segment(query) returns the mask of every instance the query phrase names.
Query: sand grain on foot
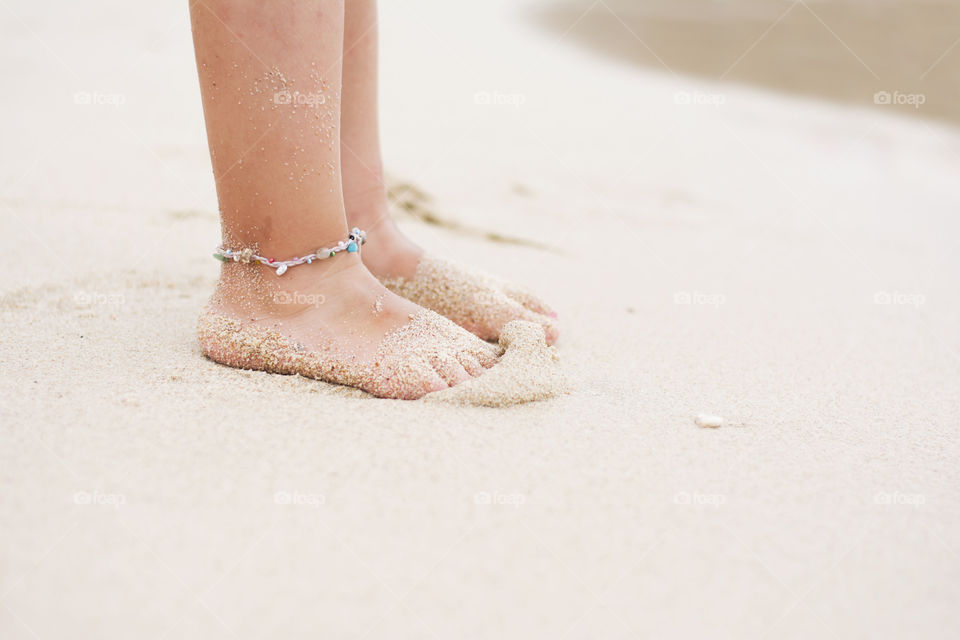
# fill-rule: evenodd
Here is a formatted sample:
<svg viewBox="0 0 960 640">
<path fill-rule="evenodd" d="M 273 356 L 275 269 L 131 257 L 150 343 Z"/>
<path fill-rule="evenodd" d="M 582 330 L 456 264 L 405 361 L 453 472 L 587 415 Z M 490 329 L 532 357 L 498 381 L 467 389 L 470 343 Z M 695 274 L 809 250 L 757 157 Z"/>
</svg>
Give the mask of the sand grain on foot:
<svg viewBox="0 0 960 640">
<path fill-rule="evenodd" d="M 309 348 L 275 329 L 259 326 L 247 326 L 236 318 L 228 317 L 208 308 L 201 314 L 198 325 L 198 335 L 202 350 L 211 359 L 231 367 L 281 374 L 296 374 L 317 380 L 359 388 L 378 397 L 416 399 L 430 391 L 431 384 L 437 377 L 433 362 L 455 361 L 460 354 L 469 354 L 490 366 L 496 359 L 497 349 L 471 335 L 436 313 L 426 310 L 411 315 L 409 322 L 387 333 L 378 347 L 373 359 L 369 360 L 341 351 L 332 341 L 314 348 Z"/>
<path fill-rule="evenodd" d="M 426 255 L 421 258 L 414 276 L 407 278 L 389 278 L 380 280 L 391 291 L 447 318 L 485 340 L 497 340 L 504 325 L 513 320 L 523 320 L 540 323 L 551 337 L 551 342 L 556 339 L 557 327 L 547 306 L 529 291 L 503 281 L 495 276 L 434 256 Z"/>
<path fill-rule="evenodd" d="M 429 402 L 500 407 L 540 400 L 566 393 L 570 386 L 562 367 L 557 349 L 546 344 L 543 328 L 535 323 L 517 320 L 508 323 L 501 332 L 500 343 L 503 353 L 498 363 L 480 377 L 442 391 L 429 394 L 422 399 Z"/>
</svg>

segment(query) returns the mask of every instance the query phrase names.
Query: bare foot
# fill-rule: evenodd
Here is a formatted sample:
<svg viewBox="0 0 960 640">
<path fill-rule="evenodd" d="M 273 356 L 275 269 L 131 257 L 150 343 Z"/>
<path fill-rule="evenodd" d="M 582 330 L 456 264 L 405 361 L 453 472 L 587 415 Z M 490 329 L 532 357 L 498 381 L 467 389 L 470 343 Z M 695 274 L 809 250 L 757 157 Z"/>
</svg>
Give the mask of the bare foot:
<svg viewBox="0 0 960 640">
<path fill-rule="evenodd" d="M 495 363 L 501 352 L 444 318 L 388 291 L 374 278 L 355 255 L 342 255 L 328 261 L 295 267 L 279 278 L 269 266 L 225 263 L 215 294 L 199 319 L 199 337 L 203 352 L 214 361 L 235 367 L 303 376 L 356 387 L 381 397 L 411 399 L 467 381 Z"/>
<path fill-rule="evenodd" d="M 400 231 L 392 220 L 385 216 L 368 229 L 368 243 L 364 246 L 363 260 L 371 272 L 391 291 L 423 307 L 433 310 L 485 340 L 497 340 L 506 322 L 519 319 L 535 322 L 543 326 L 548 344 L 553 344 L 558 338 L 557 314 L 531 292 L 483 272 L 426 254 Z"/>
</svg>

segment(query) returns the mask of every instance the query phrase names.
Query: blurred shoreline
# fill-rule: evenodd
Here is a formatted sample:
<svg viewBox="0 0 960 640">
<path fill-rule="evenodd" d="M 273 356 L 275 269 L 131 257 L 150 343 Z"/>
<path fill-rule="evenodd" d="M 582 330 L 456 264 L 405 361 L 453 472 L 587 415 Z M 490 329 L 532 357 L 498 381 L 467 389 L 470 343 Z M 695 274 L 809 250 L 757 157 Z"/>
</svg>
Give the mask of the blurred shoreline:
<svg viewBox="0 0 960 640">
<path fill-rule="evenodd" d="M 862 0 L 825 0 L 805 2 L 758 0 L 603 0 L 571 0 L 543 5 L 534 12 L 536 22 L 564 36 L 563 40 L 636 65 L 701 77 L 710 81 L 729 81 L 910 115 L 960 125 L 960 2 L 905 0 L 866 3 Z"/>
</svg>

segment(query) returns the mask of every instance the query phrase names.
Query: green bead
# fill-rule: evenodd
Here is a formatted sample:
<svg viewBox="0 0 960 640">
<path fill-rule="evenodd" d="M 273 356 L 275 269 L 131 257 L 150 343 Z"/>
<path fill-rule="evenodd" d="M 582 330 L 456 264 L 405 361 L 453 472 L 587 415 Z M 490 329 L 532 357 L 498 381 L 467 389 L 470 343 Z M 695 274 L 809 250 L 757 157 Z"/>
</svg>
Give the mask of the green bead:
<svg viewBox="0 0 960 640">
<path fill-rule="evenodd" d="M 331 251 L 329 255 L 331 256 L 329 257 L 334 257 L 336 252 L 335 251 Z"/>
<path fill-rule="evenodd" d="M 227 262 L 230 260 L 223 255 L 216 253 L 212 255 L 214 257 L 222 262 Z"/>
</svg>

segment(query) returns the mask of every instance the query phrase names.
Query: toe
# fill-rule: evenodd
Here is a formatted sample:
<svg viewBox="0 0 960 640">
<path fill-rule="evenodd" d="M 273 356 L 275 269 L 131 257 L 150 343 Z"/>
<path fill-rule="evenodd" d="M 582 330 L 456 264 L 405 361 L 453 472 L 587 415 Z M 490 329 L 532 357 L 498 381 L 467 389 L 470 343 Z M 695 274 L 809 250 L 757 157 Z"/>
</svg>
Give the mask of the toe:
<svg viewBox="0 0 960 640">
<path fill-rule="evenodd" d="M 559 330 L 556 321 L 552 318 L 545 315 L 527 310 L 526 309 L 521 319 L 540 324 L 543 328 L 545 333 L 545 340 L 548 345 L 553 345 L 559 337 Z"/>
<path fill-rule="evenodd" d="M 471 379 L 471 376 L 457 358 L 451 355 L 440 355 L 435 357 L 431 360 L 431 364 L 438 375 L 451 387 Z"/>
<path fill-rule="evenodd" d="M 485 369 L 478 360 L 477 357 L 467 352 L 462 352 L 458 354 L 458 360 L 462 366 L 470 376 L 476 377 L 481 375 L 484 373 Z"/>
<path fill-rule="evenodd" d="M 497 348 L 492 345 L 485 343 L 481 341 L 470 352 L 480 364 L 480 365 L 486 369 L 493 367 L 497 363 L 499 353 Z"/>
<path fill-rule="evenodd" d="M 547 345 L 553 345 L 557 340 L 559 336 L 559 329 L 556 322 L 551 318 L 541 315 L 533 321 L 539 321 L 542 326 L 543 326 L 545 334 L 545 338 Z"/>
<path fill-rule="evenodd" d="M 543 327 L 545 334 L 545 338 L 548 345 L 554 344 L 558 338 L 559 332 L 556 321 L 552 318 L 546 315 L 532 311 L 512 300 L 504 307 L 499 315 L 501 319 L 500 325 L 498 328 L 498 335 L 502 330 L 504 325 L 511 320 L 523 320 L 539 324 Z"/>
<path fill-rule="evenodd" d="M 541 314 L 552 318 L 556 318 L 557 314 L 552 308 L 531 292 L 525 288 L 514 285 L 504 285 L 503 292 L 509 297 L 525 308 L 535 313 Z"/>
<path fill-rule="evenodd" d="M 405 394 L 401 399 L 418 399 L 427 394 L 445 389 L 449 387 L 448 382 L 435 370 L 431 369 L 430 371 L 425 371 L 419 381 L 417 385 L 411 385 L 409 389 L 405 390 Z"/>
</svg>

